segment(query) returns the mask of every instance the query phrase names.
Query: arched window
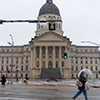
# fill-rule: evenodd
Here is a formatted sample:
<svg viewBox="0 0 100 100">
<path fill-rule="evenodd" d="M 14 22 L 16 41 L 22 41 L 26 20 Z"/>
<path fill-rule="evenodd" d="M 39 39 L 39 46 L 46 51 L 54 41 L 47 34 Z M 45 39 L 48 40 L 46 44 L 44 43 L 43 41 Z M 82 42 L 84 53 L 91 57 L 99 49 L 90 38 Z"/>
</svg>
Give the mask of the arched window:
<svg viewBox="0 0 100 100">
<path fill-rule="evenodd" d="M 37 50 L 37 58 L 39 58 L 39 50 Z"/>
<path fill-rule="evenodd" d="M 52 56 L 52 52 L 53 51 L 49 50 L 49 58 L 53 57 Z"/>
<path fill-rule="evenodd" d="M 58 61 L 56 61 L 56 68 L 58 68 Z"/>
<path fill-rule="evenodd" d="M 64 58 L 64 50 L 62 50 L 62 58 Z"/>
<path fill-rule="evenodd" d="M 43 49 L 43 58 L 45 58 L 45 49 Z"/>
<path fill-rule="evenodd" d="M 56 58 L 58 58 L 58 50 L 56 50 Z"/>
</svg>

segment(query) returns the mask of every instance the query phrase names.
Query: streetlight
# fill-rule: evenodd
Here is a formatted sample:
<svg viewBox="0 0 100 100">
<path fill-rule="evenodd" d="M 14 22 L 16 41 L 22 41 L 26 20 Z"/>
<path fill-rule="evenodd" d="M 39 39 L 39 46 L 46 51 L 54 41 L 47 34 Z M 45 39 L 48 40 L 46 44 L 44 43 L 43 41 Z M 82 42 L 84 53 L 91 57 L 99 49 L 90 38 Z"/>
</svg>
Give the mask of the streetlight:
<svg viewBox="0 0 100 100">
<path fill-rule="evenodd" d="M 12 55 L 11 66 L 10 64 L 11 68 L 11 84 L 13 84 L 13 65 L 14 67 L 13 62 L 13 57 L 14 49 L 14 45 L 13 36 L 10 34 L 12 42 L 13 43 L 8 42 L 8 44 L 12 46 Z"/>
</svg>

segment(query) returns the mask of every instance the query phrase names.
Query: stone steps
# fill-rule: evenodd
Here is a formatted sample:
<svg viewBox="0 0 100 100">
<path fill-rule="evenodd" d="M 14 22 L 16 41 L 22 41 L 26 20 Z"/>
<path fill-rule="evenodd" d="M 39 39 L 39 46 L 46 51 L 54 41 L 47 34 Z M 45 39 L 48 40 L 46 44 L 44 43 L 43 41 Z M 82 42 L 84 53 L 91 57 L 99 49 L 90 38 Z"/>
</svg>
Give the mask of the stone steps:
<svg viewBox="0 0 100 100">
<path fill-rule="evenodd" d="M 41 69 L 41 78 L 44 79 L 49 79 L 49 77 L 55 77 L 56 79 L 60 79 L 61 73 L 59 68 L 55 68 L 53 69 Z"/>
</svg>

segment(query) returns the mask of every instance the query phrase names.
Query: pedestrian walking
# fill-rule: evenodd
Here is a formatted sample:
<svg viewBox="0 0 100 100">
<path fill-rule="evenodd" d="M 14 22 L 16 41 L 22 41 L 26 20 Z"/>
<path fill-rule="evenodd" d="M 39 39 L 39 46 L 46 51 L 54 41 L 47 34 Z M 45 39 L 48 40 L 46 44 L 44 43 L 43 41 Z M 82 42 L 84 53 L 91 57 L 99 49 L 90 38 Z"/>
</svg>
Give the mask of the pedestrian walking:
<svg viewBox="0 0 100 100">
<path fill-rule="evenodd" d="M 6 78 L 4 74 L 2 77 L 2 86 L 5 86 Z"/>
<path fill-rule="evenodd" d="M 85 100 L 88 100 L 88 97 L 87 97 L 87 91 L 85 90 L 85 84 L 87 80 L 85 76 L 85 72 L 84 71 L 80 74 L 79 80 L 76 82 L 76 85 L 78 85 L 78 89 L 80 90 L 74 96 L 72 99 L 75 100 L 77 96 L 78 97 L 83 92 L 85 98 Z M 79 85 L 78 84 L 79 84 Z"/>
</svg>

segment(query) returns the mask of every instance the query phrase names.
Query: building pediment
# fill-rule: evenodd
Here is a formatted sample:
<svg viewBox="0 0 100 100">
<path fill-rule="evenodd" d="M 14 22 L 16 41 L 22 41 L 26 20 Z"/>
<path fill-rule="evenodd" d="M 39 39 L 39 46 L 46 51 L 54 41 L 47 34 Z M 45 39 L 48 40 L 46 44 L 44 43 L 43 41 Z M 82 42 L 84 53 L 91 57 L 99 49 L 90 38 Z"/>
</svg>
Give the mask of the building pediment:
<svg viewBox="0 0 100 100">
<path fill-rule="evenodd" d="M 67 39 L 62 36 L 59 35 L 53 32 L 49 32 L 47 33 L 46 33 L 36 38 L 35 41 L 67 41 Z"/>
</svg>

